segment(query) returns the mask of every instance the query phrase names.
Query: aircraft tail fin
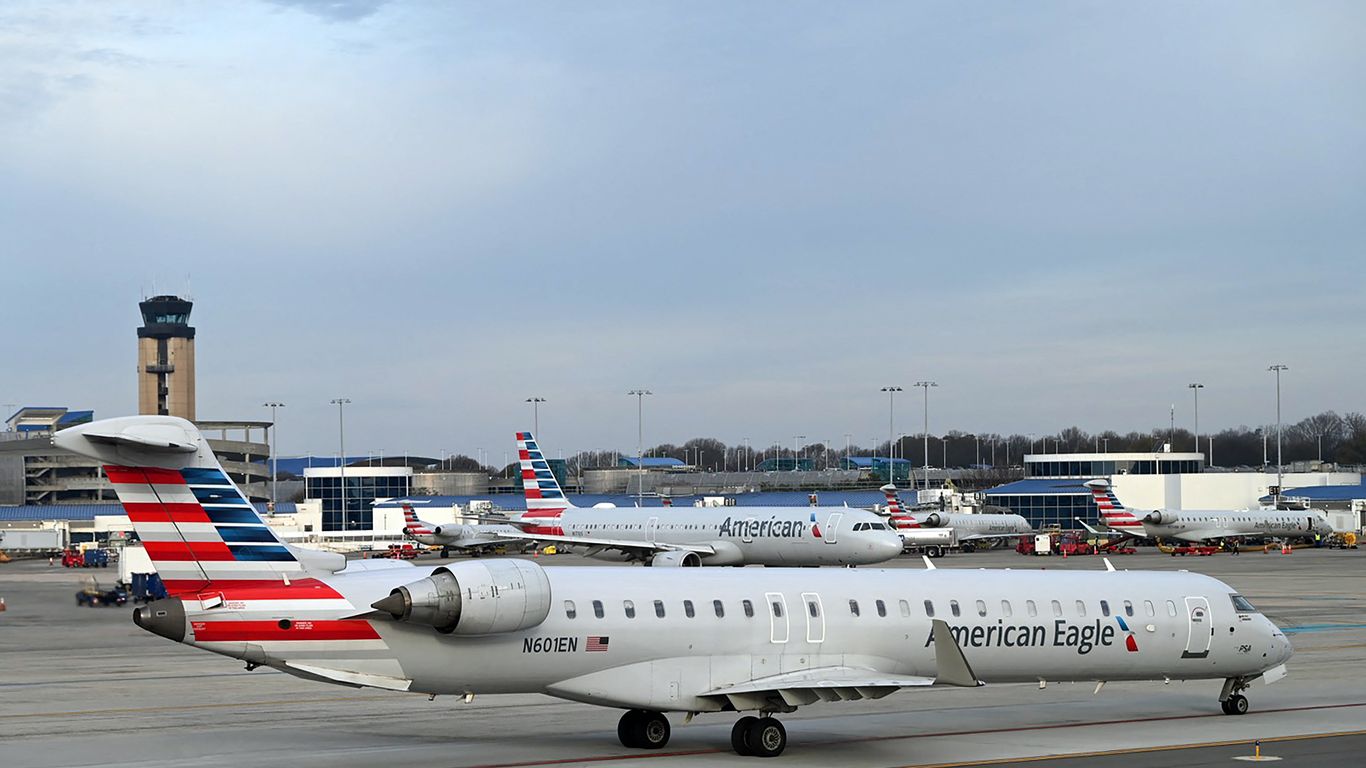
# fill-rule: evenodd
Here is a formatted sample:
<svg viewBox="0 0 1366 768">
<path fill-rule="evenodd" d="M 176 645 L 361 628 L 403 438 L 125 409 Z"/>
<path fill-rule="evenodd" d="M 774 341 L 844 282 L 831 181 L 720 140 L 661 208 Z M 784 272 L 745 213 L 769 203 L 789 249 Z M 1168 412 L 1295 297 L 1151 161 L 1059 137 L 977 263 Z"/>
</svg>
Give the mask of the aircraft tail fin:
<svg viewBox="0 0 1366 768">
<path fill-rule="evenodd" d="M 1102 479 L 1094 479 L 1083 484 L 1091 490 L 1093 500 L 1099 511 L 1101 522 L 1111 529 L 1142 529 L 1142 521 L 1120 502 L 1111 487 L 1109 481 Z"/>
<path fill-rule="evenodd" d="M 281 581 L 306 569 L 297 552 L 280 540 L 261 518 L 222 467 L 195 424 L 171 416 L 134 416 L 97 421 L 60 431 L 52 438 L 56 446 L 99 461 L 146 550 L 170 594 L 194 593 L 213 583 L 234 584 Z"/>
<path fill-rule="evenodd" d="M 521 519 L 548 518 L 559 518 L 564 509 L 572 507 L 531 432 L 517 432 L 517 444 L 527 510 Z"/>
<path fill-rule="evenodd" d="M 404 515 L 404 532 L 410 535 L 431 535 L 435 532 L 432 525 L 420 519 L 416 514 L 411 504 L 405 502 L 401 504 Z"/>
<path fill-rule="evenodd" d="M 894 529 L 898 530 L 912 528 L 919 528 L 920 524 L 914 517 L 907 512 L 899 497 L 898 490 L 894 485 L 889 483 L 881 487 L 887 502 L 888 515 L 893 524 Z"/>
</svg>

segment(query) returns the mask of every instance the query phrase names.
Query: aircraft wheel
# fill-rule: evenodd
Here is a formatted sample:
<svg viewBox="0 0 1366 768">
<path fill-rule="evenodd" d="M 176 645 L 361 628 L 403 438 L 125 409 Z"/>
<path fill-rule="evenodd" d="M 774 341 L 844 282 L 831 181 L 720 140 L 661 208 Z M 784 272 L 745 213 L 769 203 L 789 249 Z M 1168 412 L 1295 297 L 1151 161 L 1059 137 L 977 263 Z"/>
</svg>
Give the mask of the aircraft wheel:
<svg viewBox="0 0 1366 768">
<path fill-rule="evenodd" d="M 1240 694 L 1233 694 L 1225 703 L 1225 713 L 1232 715 L 1242 715 L 1247 713 L 1249 709 L 1249 703 L 1246 697 Z"/>
<path fill-rule="evenodd" d="M 763 757 L 775 757 L 781 754 L 786 747 L 787 739 L 785 728 L 777 719 L 770 717 L 761 717 L 748 728 L 745 741 L 754 756 Z"/>
<path fill-rule="evenodd" d="M 737 720 L 732 729 L 731 736 L 731 745 L 736 754 L 742 756 L 750 756 L 754 754 L 747 742 L 749 730 L 758 718 L 751 716 L 745 716 Z"/>
<path fill-rule="evenodd" d="M 624 747 L 637 748 L 641 746 L 636 739 L 639 729 L 638 724 L 643 713 L 639 710 L 627 710 L 620 719 L 617 730 L 619 740 Z"/>
<path fill-rule="evenodd" d="M 641 711 L 636 722 L 637 727 L 636 732 L 637 746 L 646 749 L 661 749 L 668 743 L 671 733 L 669 721 L 662 713 L 655 712 Z"/>
</svg>

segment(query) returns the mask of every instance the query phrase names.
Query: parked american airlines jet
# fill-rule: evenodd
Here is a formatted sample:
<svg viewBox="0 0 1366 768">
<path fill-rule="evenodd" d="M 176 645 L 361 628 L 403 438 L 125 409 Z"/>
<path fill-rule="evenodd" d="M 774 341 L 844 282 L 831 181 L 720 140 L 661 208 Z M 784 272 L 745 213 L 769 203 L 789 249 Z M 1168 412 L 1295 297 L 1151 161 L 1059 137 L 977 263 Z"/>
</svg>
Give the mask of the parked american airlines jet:
<svg viewBox="0 0 1366 768">
<path fill-rule="evenodd" d="M 1025 518 L 1017 514 L 970 514 L 939 511 L 918 514 L 908 511 L 902 502 L 894 485 L 888 484 L 881 487 L 887 501 L 888 515 L 898 532 L 909 537 L 916 528 L 954 528 L 958 542 L 985 542 L 995 539 L 1016 537 L 1034 532 Z"/>
<path fill-rule="evenodd" d="M 1134 538 L 1176 539 L 1194 542 L 1230 539 L 1247 536 L 1267 536 L 1279 538 L 1311 538 L 1317 534 L 1329 536 L 1333 531 L 1325 516 L 1313 511 L 1247 510 L 1154 510 L 1146 513 L 1126 508 L 1118 499 L 1106 479 L 1094 479 L 1086 483 L 1100 512 L 1101 522 L 1114 534 Z M 1079 521 L 1089 532 L 1103 534 L 1083 521 Z"/>
<path fill-rule="evenodd" d="M 761 507 L 681 508 L 670 506 L 656 508 L 576 507 L 569 503 L 531 433 L 516 433 L 527 511 L 509 520 L 524 531 L 514 535 L 528 540 L 562 543 L 586 548 L 588 556 L 633 560 L 655 565 L 678 566 L 762 564 L 804 566 L 873 564 L 899 556 L 903 543 L 882 518 L 866 510 L 843 507 Z"/>
<path fill-rule="evenodd" d="M 418 543 L 429 546 L 440 546 L 442 557 L 448 556 L 450 548 L 465 551 L 479 551 L 509 544 L 525 544 L 525 540 L 507 535 L 521 533 L 518 529 L 509 525 L 487 524 L 446 524 L 434 525 L 419 519 L 410 503 L 401 503 L 405 519 L 403 534 Z"/>
<path fill-rule="evenodd" d="M 1223 679 L 1219 700 L 1228 715 L 1247 712 L 1246 688 L 1259 677 L 1271 683 L 1283 676 L 1293 650 L 1282 632 L 1235 591 L 1217 580 L 1187 572 L 925 571 L 858 569 L 703 569 L 684 575 L 671 569 L 629 572 L 609 567 L 543 568 L 528 560 L 499 559 L 423 568 L 396 561 L 350 561 L 320 553 L 316 558 L 279 541 L 228 478 L 193 423 L 171 416 L 136 416 L 71 427 L 54 435 L 55 445 L 100 462 L 171 595 L 134 611 L 137 625 L 168 639 L 315 681 L 425 694 L 537 693 L 626 711 L 618 724 L 618 738 L 628 747 L 658 749 L 670 740 L 667 713 L 758 712 L 737 719 L 730 740 L 740 755 L 775 756 L 788 744 L 784 726 L 772 715 L 814 703 L 879 698 L 903 689 L 1016 682 Z"/>
</svg>

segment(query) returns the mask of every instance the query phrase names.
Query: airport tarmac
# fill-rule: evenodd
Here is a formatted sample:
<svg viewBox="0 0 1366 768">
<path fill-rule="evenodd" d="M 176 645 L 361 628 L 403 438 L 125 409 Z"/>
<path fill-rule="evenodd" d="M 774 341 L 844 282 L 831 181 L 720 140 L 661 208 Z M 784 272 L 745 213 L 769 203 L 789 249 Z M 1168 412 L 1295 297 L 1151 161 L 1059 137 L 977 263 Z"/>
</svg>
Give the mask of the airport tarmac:
<svg viewBox="0 0 1366 768">
<path fill-rule="evenodd" d="M 700 716 L 690 724 L 673 715 L 673 739 L 663 752 L 646 753 L 621 747 L 615 737 L 618 712 L 531 695 L 478 697 L 472 702 L 329 686 L 262 669 L 247 673 L 238 662 L 172 643 L 134 627 L 130 608 L 79 608 L 73 598 L 82 578 L 93 575 L 111 583 L 116 571 L 49 568 L 45 560 L 0 564 L 0 592 L 9 608 L 0 615 L 0 766 L 11 768 L 62 766 L 289 766 L 299 768 L 390 764 L 411 767 L 576 765 L 751 765 L 758 759 L 734 756 L 727 743 L 734 714 Z M 1252 755 L 1254 739 L 1263 739 L 1262 754 L 1282 757 L 1281 765 L 1360 765 L 1366 741 L 1366 581 L 1362 552 L 1317 550 L 1175 558 L 1148 549 L 1111 559 L 1118 568 L 1187 569 L 1210 574 L 1236 587 L 1290 634 L 1297 650 L 1287 678 L 1269 687 L 1257 682 L 1248 692 L 1253 710 L 1240 718 L 1220 714 L 1217 683 L 1111 683 L 1097 696 L 1091 684 L 1015 685 L 904 691 L 877 701 L 815 705 L 782 717 L 791 741 L 780 761 L 788 765 L 897 766 L 1033 765 L 1052 766 L 1236 765 L 1233 758 Z M 936 562 L 940 568 L 1013 567 L 1103 571 L 1100 557 L 1029 558 L 1005 551 L 950 556 Z M 540 563 L 570 566 L 594 561 L 559 554 Z M 889 564 L 894 568 L 922 568 L 920 557 L 906 557 Z"/>
</svg>

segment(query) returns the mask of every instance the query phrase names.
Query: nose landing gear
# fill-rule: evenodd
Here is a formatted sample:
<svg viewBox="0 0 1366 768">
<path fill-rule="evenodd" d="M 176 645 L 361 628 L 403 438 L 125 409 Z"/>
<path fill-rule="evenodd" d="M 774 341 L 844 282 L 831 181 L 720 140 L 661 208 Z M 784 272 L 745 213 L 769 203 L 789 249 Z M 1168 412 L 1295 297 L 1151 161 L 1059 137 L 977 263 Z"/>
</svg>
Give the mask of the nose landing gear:
<svg viewBox="0 0 1366 768">
<path fill-rule="evenodd" d="M 1220 697 L 1222 711 L 1228 715 L 1242 715 L 1247 713 L 1249 709 L 1248 699 L 1242 693 L 1250 686 L 1250 681 L 1241 677 L 1226 679 Z"/>
<path fill-rule="evenodd" d="M 731 738 L 732 747 L 737 754 L 742 756 L 775 757 L 781 754 L 786 747 L 787 737 L 785 729 L 781 722 L 770 716 L 758 717 L 746 716 L 739 719 L 732 729 Z"/>
</svg>

